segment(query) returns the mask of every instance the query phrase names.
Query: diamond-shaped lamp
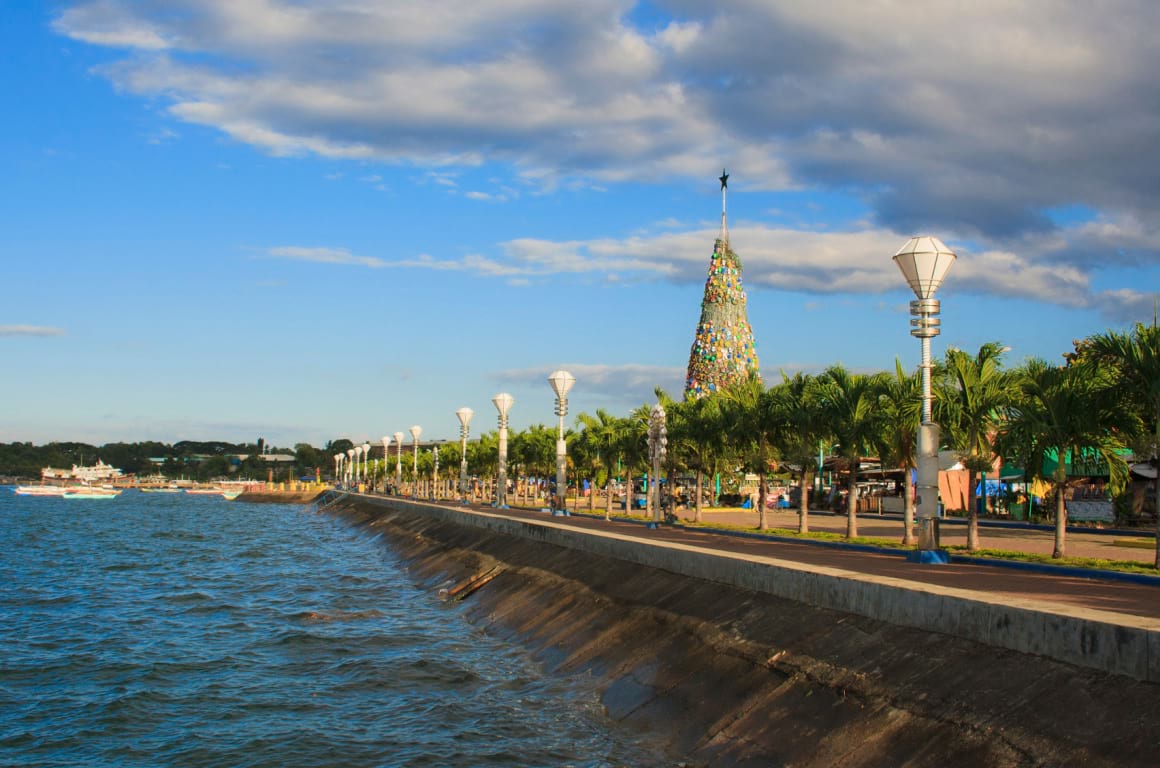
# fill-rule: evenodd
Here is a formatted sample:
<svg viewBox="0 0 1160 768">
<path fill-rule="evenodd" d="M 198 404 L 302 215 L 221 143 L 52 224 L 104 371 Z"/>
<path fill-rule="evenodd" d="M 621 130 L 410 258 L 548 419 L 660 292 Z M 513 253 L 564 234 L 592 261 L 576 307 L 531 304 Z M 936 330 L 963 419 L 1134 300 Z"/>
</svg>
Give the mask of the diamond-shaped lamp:
<svg viewBox="0 0 1160 768">
<path fill-rule="evenodd" d="M 939 288 L 950 267 L 956 258 L 956 254 L 947 247 L 939 238 L 931 236 L 917 236 L 909 239 L 896 254 L 893 258 L 918 299 L 922 300 L 931 299 Z"/>
</svg>

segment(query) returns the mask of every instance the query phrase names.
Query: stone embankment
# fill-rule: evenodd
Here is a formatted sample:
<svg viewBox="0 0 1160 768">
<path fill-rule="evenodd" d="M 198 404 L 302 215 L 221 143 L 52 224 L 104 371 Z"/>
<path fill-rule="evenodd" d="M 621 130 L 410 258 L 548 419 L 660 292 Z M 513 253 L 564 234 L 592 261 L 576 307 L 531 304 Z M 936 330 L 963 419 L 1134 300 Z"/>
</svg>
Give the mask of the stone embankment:
<svg viewBox="0 0 1160 768">
<path fill-rule="evenodd" d="M 263 485 L 247 488 L 233 499 L 237 501 L 256 503 L 312 504 L 332 487 L 321 483 L 264 483 Z"/>
<path fill-rule="evenodd" d="M 551 543 L 541 527 L 525 522 L 516 536 L 470 525 L 418 503 L 353 496 L 331 501 L 322 508 L 381 538 L 400 556 L 416 579 L 452 599 L 463 599 L 470 621 L 527 649 L 551 672 L 596 688 L 610 718 L 670 745 L 656 765 L 725 766 L 1154 766 L 1160 753 L 1160 685 L 840 611 L 812 607 L 791 599 L 725 585 Z"/>
</svg>

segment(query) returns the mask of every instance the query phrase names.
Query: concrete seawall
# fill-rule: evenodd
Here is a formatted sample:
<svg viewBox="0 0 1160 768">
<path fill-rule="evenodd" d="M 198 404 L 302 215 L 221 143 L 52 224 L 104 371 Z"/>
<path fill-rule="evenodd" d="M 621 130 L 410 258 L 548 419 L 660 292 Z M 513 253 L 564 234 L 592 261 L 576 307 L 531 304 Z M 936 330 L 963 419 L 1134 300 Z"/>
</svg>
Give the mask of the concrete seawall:
<svg viewBox="0 0 1160 768">
<path fill-rule="evenodd" d="M 490 632 L 526 646 L 549 670 L 594 686 L 611 718 L 667 740 L 674 752 L 656 765 L 766 766 L 771 765 L 1154 766 L 1160 743 L 1152 722 L 1160 706 L 1160 687 L 1133 672 L 1148 671 L 1148 629 L 1116 624 L 1108 615 L 1055 617 L 1036 607 L 994 605 L 941 589 L 913 591 L 911 584 L 872 583 L 840 569 L 809 570 L 767 558 L 730 559 L 694 547 L 662 546 L 611 533 L 573 530 L 545 518 L 530 521 L 397 499 L 346 497 L 325 509 L 384 539 L 421 583 L 467 598 L 468 618 Z M 1085 663 L 1055 660 L 1070 655 Z"/>
<path fill-rule="evenodd" d="M 942 633 L 1024 653 L 1037 655 L 1151 682 L 1160 682 L 1160 621 L 1121 614 L 989 597 L 965 590 L 931 586 L 828 568 L 805 568 L 796 563 L 769 558 L 723 557 L 717 552 L 661 542 L 642 541 L 608 532 L 583 532 L 553 524 L 549 517 L 536 525 L 491 514 L 392 499 L 391 505 L 433 518 L 546 543 L 801 602 L 808 605 L 860 615 L 893 624 Z"/>
</svg>

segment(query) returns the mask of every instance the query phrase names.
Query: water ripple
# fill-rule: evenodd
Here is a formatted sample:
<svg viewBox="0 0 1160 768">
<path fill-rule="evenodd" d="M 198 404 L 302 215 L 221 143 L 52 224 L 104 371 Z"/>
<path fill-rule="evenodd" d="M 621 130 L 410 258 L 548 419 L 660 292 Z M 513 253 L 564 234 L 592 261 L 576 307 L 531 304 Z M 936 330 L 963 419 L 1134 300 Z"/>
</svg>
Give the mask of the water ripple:
<svg viewBox="0 0 1160 768">
<path fill-rule="evenodd" d="M 542 676 L 526 653 L 473 630 L 458 607 L 414 587 L 379 541 L 301 507 L 245 505 L 207 497 L 125 494 L 110 503 L 17 497 L 0 487 L 0 512 L 7 528 L 0 546 L 0 613 L 0 765 L 45 766 L 393 766 L 570 766 L 661 765 L 658 759 L 609 726 L 591 695 Z"/>
</svg>

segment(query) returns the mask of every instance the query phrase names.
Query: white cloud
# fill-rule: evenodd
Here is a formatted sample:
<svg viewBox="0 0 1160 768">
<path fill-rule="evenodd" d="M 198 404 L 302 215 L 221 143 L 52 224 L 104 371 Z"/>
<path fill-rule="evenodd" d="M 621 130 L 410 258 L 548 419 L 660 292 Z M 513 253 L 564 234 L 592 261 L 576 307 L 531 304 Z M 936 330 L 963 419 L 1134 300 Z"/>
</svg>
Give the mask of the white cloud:
<svg viewBox="0 0 1160 768">
<path fill-rule="evenodd" d="M 59 328 L 48 326 L 20 325 L 0 325 L 0 337 L 7 336 L 26 336 L 41 337 L 62 336 L 66 332 Z"/>
<path fill-rule="evenodd" d="M 161 100 L 178 120 L 207 126 L 277 156 L 315 155 L 443 170 L 432 182 L 452 186 L 458 169 L 494 164 L 538 190 L 715 176 L 722 163 L 744 170 L 753 188 L 836 190 L 860 199 L 870 210 L 865 232 L 940 231 L 972 239 L 989 261 L 1032 252 L 1023 275 L 1049 293 L 1055 285 L 1082 288 L 1076 275 L 1044 275 L 1032 262 L 1055 260 L 1076 264 L 1160 259 L 1155 228 L 1135 223 L 1156 221 L 1160 212 L 1160 157 L 1157 153 L 1160 51 L 1147 33 L 1160 22 L 1160 4 L 1118 0 L 1097 6 L 1077 0 L 908 5 L 841 0 L 818 5 L 786 0 L 681 3 L 653 32 L 634 28 L 629 0 L 451 0 L 438 4 L 250 0 L 172 0 L 166 3 L 90 0 L 70 4 L 53 27 L 73 39 L 127 51 L 123 60 L 98 70 L 125 91 Z M 782 255 L 759 279 L 765 285 L 823 286 L 824 271 Z M 1059 227 L 1046 212 L 1076 204 L 1096 213 L 1089 227 Z M 875 265 L 846 274 L 846 283 L 881 279 Z M 495 192 L 468 191 L 469 199 L 515 199 L 499 182 Z"/>
</svg>

